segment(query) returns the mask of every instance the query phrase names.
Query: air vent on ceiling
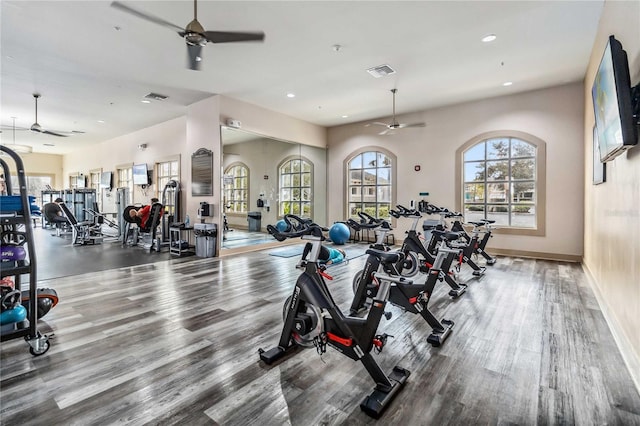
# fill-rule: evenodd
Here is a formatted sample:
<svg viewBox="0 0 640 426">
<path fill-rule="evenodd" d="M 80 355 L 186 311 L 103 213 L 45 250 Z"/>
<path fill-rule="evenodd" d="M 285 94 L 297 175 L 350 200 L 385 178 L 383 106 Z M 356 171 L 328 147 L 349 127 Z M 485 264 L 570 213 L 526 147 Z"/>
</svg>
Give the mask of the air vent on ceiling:
<svg viewBox="0 0 640 426">
<path fill-rule="evenodd" d="M 390 67 L 390 66 L 386 64 L 378 66 L 374 67 L 373 67 L 367 70 L 367 72 L 371 74 L 373 77 L 378 78 L 389 75 L 395 73 L 395 70 Z"/>
<path fill-rule="evenodd" d="M 167 99 L 168 96 L 163 95 L 155 93 L 152 93 L 154 92 L 148 94 L 143 98 L 152 100 L 161 101 Z"/>
</svg>

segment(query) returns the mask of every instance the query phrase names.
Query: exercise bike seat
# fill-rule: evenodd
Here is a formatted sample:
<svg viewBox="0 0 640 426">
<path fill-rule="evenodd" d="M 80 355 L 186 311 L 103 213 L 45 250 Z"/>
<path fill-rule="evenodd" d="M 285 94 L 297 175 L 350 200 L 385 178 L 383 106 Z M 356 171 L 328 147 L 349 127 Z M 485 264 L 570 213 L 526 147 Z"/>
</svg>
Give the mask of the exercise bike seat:
<svg viewBox="0 0 640 426">
<path fill-rule="evenodd" d="M 388 252 L 370 248 L 365 253 L 369 255 L 372 255 L 379 259 L 381 263 L 386 264 L 392 263 L 396 263 L 400 261 L 404 258 L 403 254 L 399 252 Z"/>
<path fill-rule="evenodd" d="M 483 226 L 484 226 L 486 222 L 483 222 L 478 221 L 474 222 L 470 222 L 468 223 L 478 227 Z"/>
<path fill-rule="evenodd" d="M 483 219 L 480 221 L 484 224 L 492 224 L 496 222 L 495 220 Z"/>
<path fill-rule="evenodd" d="M 456 232 L 434 230 L 433 229 L 432 234 L 437 236 L 437 238 L 441 240 L 452 241 L 456 240 L 460 238 L 460 234 Z"/>
</svg>

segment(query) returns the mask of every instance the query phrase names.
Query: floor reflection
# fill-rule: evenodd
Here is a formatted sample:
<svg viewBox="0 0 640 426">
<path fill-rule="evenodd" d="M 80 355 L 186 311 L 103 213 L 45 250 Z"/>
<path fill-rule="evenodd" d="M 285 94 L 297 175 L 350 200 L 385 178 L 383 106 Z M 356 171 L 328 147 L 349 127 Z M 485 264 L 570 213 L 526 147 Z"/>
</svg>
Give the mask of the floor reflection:
<svg viewBox="0 0 640 426">
<path fill-rule="evenodd" d="M 243 230 L 236 229 L 224 232 L 223 239 L 221 246 L 222 249 L 230 249 L 268 243 L 272 243 L 276 241 L 270 234 L 261 232 L 250 232 Z"/>
</svg>

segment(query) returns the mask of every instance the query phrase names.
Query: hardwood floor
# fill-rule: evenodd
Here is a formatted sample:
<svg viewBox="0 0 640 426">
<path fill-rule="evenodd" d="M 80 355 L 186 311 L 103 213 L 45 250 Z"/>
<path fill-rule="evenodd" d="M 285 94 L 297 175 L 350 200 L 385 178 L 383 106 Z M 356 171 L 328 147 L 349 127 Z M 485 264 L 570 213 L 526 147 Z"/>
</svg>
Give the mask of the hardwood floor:
<svg viewBox="0 0 640 426">
<path fill-rule="evenodd" d="M 56 332 L 49 353 L 33 358 L 22 339 L 2 343 L 0 375 L 0 423 L 4 425 L 216 424 L 233 425 L 294 425 L 375 424 L 358 406 L 374 385 L 361 365 L 330 349 L 321 358 L 314 349 L 301 351 L 272 368 L 259 362 L 257 349 L 276 346 L 282 325 L 282 305 L 299 273 L 294 267 L 299 259 L 270 256 L 264 251 L 223 258 L 196 259 L 186 262 L 163 261 L 42 281 L 40 286 L 56 288 L 61 303 L 41 321 L 42 330 Z M 392 307 L 393 318 L 381 323 L 380 330 L 394 336 L 376 359 L 386 372 L 397 364 L 412 371 L 405 387 L 377 423 L 381 424 L 416 425 L 522 424 L 640 425 L 640 400 L 579 264 L 501 257 L 482 279 L 472 279 L 470 272 L 462 275 L 470 281 L 468 291 L 458 300 L 449 299 L 446 285 L 437 286 L 429 308 L 439 317 L 455 320 L 453 333 L 441 348 L 433 348 L 425 341 L 430 331 L 421 318 Z M 335 279 L 329 283 L 338 304 L 346 311 L 352 298 L 351 279 L 364 263 L 365 256 L 327 270 Z"/>
</svg>

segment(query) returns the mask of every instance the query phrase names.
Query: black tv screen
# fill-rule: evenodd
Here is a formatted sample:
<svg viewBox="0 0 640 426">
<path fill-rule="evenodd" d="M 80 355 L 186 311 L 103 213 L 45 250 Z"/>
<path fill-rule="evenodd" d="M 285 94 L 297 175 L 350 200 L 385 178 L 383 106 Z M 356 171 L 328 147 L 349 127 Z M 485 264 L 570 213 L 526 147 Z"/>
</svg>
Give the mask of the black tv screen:
<svg viewBox="0 0 640 426">
<path fill-rule="evenodd" d="M 103 188 L 107 189 L 111 189 L 112 187 L 112 172 L 111 172 L 106 171 L 101 173 L 100 187 Z"/>
<path fill-rule="evenodd" d="M 627 56 L 620 42 L 614 36 L 610 36 L 592 86 L 592 96 L 594 108 L 595 119 L 602 162 L 610 161 L 631 147 L 637 144 L 637 132 L 633 117 L 631 95 L 631 84 Z"/>
<path fill-rule="evenodd" d="M 132 170 L 133 174 L 133 181 L 134 185 L 149 185 L 147 165 L 145 164 L 137 164 L 139 165 L 134 165 Z"/>
</svg>

